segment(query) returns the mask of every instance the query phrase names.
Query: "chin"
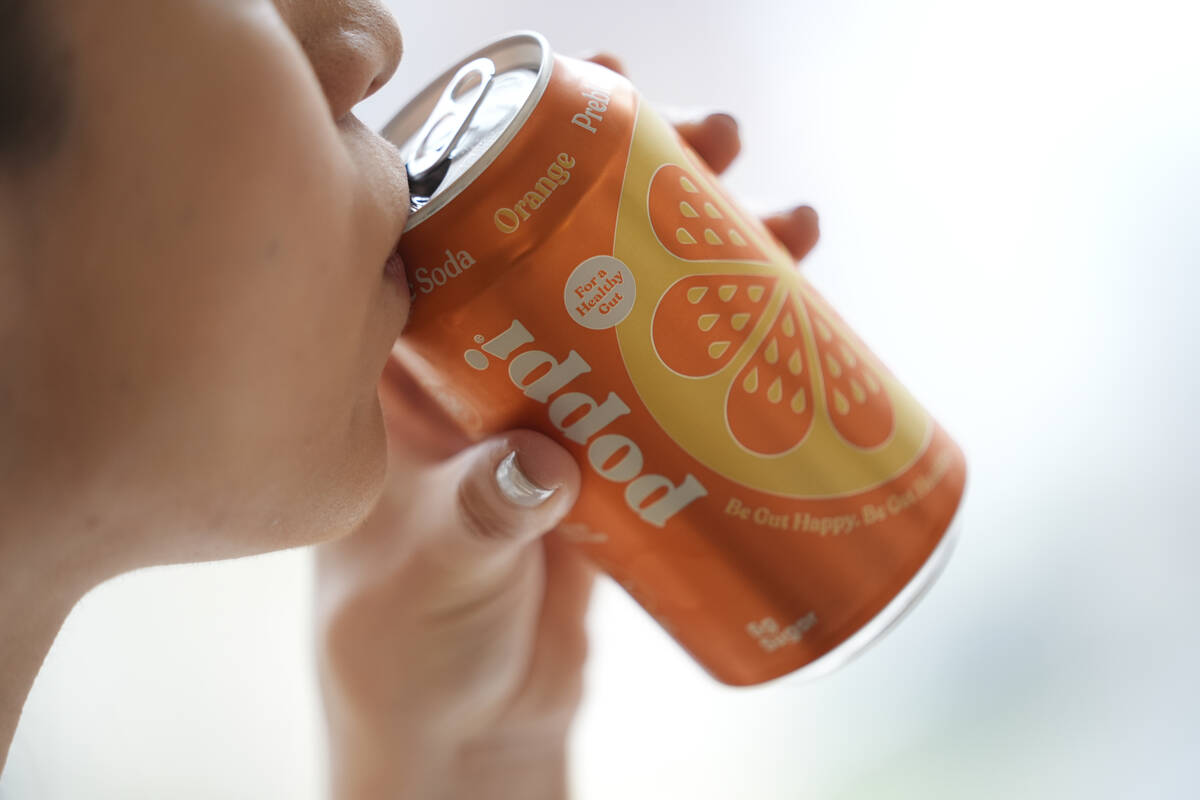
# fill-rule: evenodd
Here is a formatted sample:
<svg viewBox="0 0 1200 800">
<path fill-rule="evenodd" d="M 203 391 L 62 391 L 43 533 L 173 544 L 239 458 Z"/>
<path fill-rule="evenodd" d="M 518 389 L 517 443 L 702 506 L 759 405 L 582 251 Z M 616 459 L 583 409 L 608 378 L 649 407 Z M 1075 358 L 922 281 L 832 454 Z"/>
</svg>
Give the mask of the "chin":
<svg viewBox="0 0 1200 800">
<path fill-rule="evenodd" d="M 258 554 L 316 544 L 337 539 L 353 533 L 373 510 L 383 491 L 387 474 L 387 449 L 382 414 L 376 398 L 369 407 L 356 414 L 352 429 L 334 438 L 323 454 L 316 457 L 311 450 L 287 460 L 294 464 L 308 467 L 292 471 L 287 478 L 279 478 L 278 486 L 287 485 L 287 490 L 276 493 L 239 525 L 240 533 L 223 538 L 229 550 L 214 557 L 225 558 Z"/>
<path fill-rule="evenodd" d="M 388 465 L 387 444 L 382 412 L 377 398 L 373 394 L 368 405 L 357 417 L 353 432 L 336 443 L 342 451 L 324 463 L 332 465 L 341 465 L 328 470 L 314 470 L 314 474 L 326 476 L 305 493 L 308 500 L 300 505 L 309 508 L 304 520 L 296 519 L 297 530 L 304 529 L 307 536 L 294 544 L 313 544 L 340 538 L 353 532 L 365 520 L 375 507 L 384 490 Z M 320 498 L 315 504 L 312 498 Z"/>
</svg>

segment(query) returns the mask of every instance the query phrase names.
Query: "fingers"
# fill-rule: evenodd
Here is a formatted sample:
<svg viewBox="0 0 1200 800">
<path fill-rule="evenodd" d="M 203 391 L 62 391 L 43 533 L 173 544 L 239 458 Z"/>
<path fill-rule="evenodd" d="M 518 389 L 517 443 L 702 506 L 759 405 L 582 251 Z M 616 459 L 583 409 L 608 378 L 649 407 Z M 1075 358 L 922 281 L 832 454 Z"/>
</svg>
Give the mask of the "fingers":
<svg viewBox="0 0 1200 800">
<path fill-rule="evenodd" d="M 402 345 L 397 343 L 387 361 L 378 388 L 378 392 L 387 432 L 391 458 L 396 469 L 413 459 L 443 460 L 459 452 L 469 444 L 469 439 L 440 406 L 421 386 L 408 365 Z"/>
<path fill-rule="evenodd" d="M 809 206 L 800 206 L 789 211 L 770 215 L 763 220 L 766 227 L 787 250 L 794 260 L 799 261 L 812 250 L 819 238 L 819 226 L 817 212 Z"/>
<path fill-rule="evenodd" d="M 613 71 L 623 76 L 627 74 L 624 64 L 615 56 L 609 53 L 600 52 L 592 55 L 586 58 L 587 61 L 597 64 Z"/>
<path fill-rule="evenodd" d="M 722 112 L 712 113 L 697 121 L 682 121 L 675 124 L 676 129 L 682 137 L 708 165 L 715 174 L 721 174 L 728 168 L 740 153 L 741 145 L 738 122 L 730 115 Z"/>
<path fill-rule="evenodd" d="M 738 124 L 732 116 L 723 112 L 719 112 L 688 120 L 673 120 L 676 128 L 682 137 L 708 165 L 714 173 L 719 174 L 725 171 L 740 153 L 741 145 Z M 590 56 L 587 60 L 623 75 L 627 75 L 625 66 L 615 55 L 601 52 Z"/>
<path fill-rule="evenodd" d="M 520 430 L 511 432 L 471 447 L 454 460 L 454 471 L 457 475 L 457 489 L 454 494 L 453 533 L 465 545 L 478 549 L 503 551 L 518 548 L 551 530 L 567 513 L 577 497 L 580 479 L 579 468 L 570 453 L 549 438 L 537 432 Z"/>
<path fill-rule="evenodd" d="M 545 596 L 554 600 L 543 607 L 541 627 L 558 635 L 573 632 L 579 635 L 583 641 L 576 642 L 583 652 L 577 652 L 581 663 L 586 653 L 586 632 L 581 629 L 581 624 L 589 605 L 595 580 L 599 570 L 575 545 L 557 535 L 545 537 L 545 553 L 547 581 Z"/>
<path fill-rule="evenodd" d="M 581 699 L 583 690 L 583 671 L 589 655 L 589 643 L 586 618 L 597 570 L 574 545 L 554 534 L 544 538 L 545 584 L 534 649 L 529 664 L 529 674 L 537 678 L 526 683 L 529 688 L 520 699 L 522 713 L 546 726 L 568 728 Z"/>
</svg>

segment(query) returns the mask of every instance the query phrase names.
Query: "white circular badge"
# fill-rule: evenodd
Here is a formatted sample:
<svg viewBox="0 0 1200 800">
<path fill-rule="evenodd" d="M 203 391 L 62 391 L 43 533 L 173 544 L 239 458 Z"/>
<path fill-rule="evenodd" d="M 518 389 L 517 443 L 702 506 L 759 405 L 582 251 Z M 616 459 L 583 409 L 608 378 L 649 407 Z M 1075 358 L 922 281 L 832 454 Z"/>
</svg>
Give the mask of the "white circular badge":
<svg viewBox="0 0 1200 800">
<path fill-rule="evenodd" d="M 636 288 L 633 273 L 623 262 L 613 256 L 601 255 L 587 259 L 574 269 L 567 280 L 563 296 L 567 314 L 579 325 L 594 330 L 602 330 L 612 328 L 624 320 L 632 310 L 636 295 Z"/>
</svg>

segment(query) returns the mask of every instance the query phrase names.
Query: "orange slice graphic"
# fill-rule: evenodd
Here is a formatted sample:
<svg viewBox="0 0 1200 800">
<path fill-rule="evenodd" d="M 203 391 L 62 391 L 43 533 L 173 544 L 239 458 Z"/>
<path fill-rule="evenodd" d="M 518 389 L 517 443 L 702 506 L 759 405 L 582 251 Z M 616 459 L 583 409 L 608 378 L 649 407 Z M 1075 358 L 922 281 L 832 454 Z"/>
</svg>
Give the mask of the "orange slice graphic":
<svg viewBox="0 0 1200 800">
<path fill-rule="evenodd" d="M 805 437 L 813 424 L 815 403 L 812 373 L 795 307 L 789 298 L 755 353 L 743 367 L 730 385 L 726 405 L 726 414 L 730 433 L 744 448 L 761 455 L 775 455 L 794 449 Z"/>
<path fill-rule="evenodd" d="M 791 258 L 758 221 L 745 214 L 664 122 L 647 114 L 638 118 L 613 239 L 613 256 L 628 264 L 636 277 L 638 299 L 628 317 L 615 328 L 620 358 L 638 399 L 664 433 L 686 454 L 714 473 L 709 491 L 715 496 L 735 496 L 741 487 L 789 498 L 842 498 L 880 486 L 912 465 L 928 445 L 935 428 L 929 415 L 862 343 L 803 276 L 796 274 Z"/>
<path fill-rule="evenodd" d="M 859 448 L 875 448 L 885 443 L 893 432 L 893 409 L 873 361 L 860 341 L 851 334 L 843 335 L 840 331 L 847 330 L 836 313 L 813 296 L 803 300 L 811 321 L 823 381 L 826 404 L 830 419 L 836 431 L 847 442 Z"/>
<path fill-rule="evenodd" d="M 720 208 L 713 195 L 704 189 L 700 181 L 683 168 L 675 164 L 664 164 L 657 171 L 651 181 L 648 198 L 650 220 L 655 234 L 665 249 L 683 260 L 763 260 L 764 255 L 738 221 L 727 216 Z"/>
<path fill-rule="evenodd" d="M 655 310 L 652 325 L 653 344 L 659 357 L 667 367 L 678 374 L 689 377 L 706 377 L 721 370 L 740 349 L 761 317 L 778 279 L 772 276 L 694 275 L 677 281 L 662 296 Z"/>
</svg>

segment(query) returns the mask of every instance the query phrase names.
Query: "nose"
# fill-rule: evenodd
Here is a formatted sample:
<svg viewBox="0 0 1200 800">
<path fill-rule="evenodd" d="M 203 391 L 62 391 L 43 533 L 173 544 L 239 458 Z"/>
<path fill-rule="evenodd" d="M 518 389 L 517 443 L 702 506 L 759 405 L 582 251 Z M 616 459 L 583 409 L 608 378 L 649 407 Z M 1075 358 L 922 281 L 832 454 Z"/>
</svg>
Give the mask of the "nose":
<svg viewBox="0 0 1200 800">
<path fill-rule="evenodd" d="M 348 114 L 356 104 L 372 94 L 387 82 L 396 70 L 402 55 L 402 40 L 399 28 L 392 14 L 376 0 L 329 0 L 319 3 L 287 3 L 283 5 L 288 21 L 312 64 L 329 104 L 333 117 L 339 120 Z"/>
</svg>

